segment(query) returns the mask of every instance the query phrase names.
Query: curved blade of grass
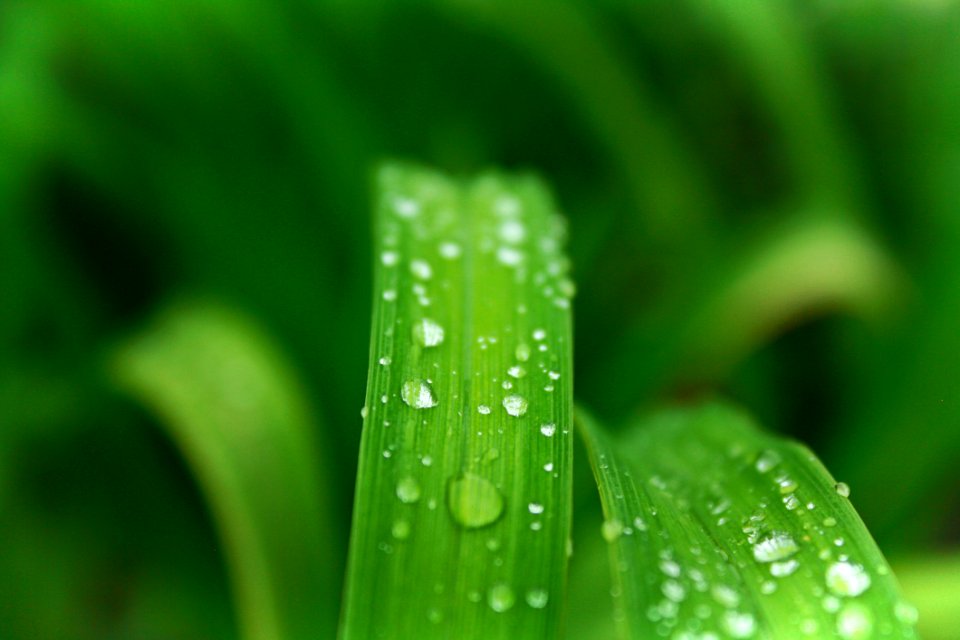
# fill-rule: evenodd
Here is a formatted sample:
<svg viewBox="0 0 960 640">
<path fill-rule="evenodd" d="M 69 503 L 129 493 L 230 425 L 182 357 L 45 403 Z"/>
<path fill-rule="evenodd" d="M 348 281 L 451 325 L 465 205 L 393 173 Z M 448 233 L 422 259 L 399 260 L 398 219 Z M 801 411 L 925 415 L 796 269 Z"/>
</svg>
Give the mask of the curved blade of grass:
<svg viewBox="0 0 960 640">
<path fill-rule="evenodd" d="M 330 522 L 325 510 L 311 413 L 292 371 L 274 345 L 257 327 L 225 306 L 202 302 L 176 304 L 162 313 L 150 328 L 124 345 L 116 354 L 111 368 L 119 385 L 155 413 L 185 456 L 212 511 L 224 545 L 243 634 L 248 640 L 290 640 L 333 636 L 336 617 L 336 539 L 323 525 Z"/>
<path fill-rule="evenodd" d="M 545 189 L 534 179 L 489 174 L 462 185 L 425 170 L 390 165 L 379 172 L 375 221 L 377 258 L 370 367 L 342 627 L 343 638 L 523 638 L 556 636 L 564 594 L 571 509 L 571 331 L 566 261 L 560 251 L 562 224 Z"/>
<path fill-rule="evenodd" d="M 577 414 L 601 493 L 605 517 L 603 536 L 609 541 L 620 634 L 622 638 L 695 637 L 711 632 L 722 638 L 915 638 L 916 609 L 904 602 L 888 565 L 839 485 L 806 447 L 759 431 L 739 412 L 712 402 L 697 408 L 667 411 L 650 418 L 614 443 L 584 411 Z"/>
</svg>

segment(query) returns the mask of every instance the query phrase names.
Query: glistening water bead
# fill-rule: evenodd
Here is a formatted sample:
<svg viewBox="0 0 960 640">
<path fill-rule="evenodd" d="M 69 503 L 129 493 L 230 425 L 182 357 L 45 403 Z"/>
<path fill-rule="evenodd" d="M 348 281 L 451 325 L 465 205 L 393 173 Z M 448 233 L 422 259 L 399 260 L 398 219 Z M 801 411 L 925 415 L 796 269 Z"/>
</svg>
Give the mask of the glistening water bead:
<svg viewBox="0 0 960 640">
<path fill-rule="evenodd" d="M 415 409 L 424 409 L 437 406 L 438 403 L 433 394 L 432 389 L 428 383 L 422 380 L 414 379 L 404 383 L 401 390 L 401 397 L 404 403 Z"/>
<path fill-rule="evenodd" d="M 504 500 L 502 495 L 493 483 L 479 475 L 467 472 L 452 479 L 449 483 L 447 493 L 447 506 L 452 519 L 460 526 L 467 529 L 474 529 L 484 527 L 492 524 L 500 518 L 504 510 Z"/>
</svg>

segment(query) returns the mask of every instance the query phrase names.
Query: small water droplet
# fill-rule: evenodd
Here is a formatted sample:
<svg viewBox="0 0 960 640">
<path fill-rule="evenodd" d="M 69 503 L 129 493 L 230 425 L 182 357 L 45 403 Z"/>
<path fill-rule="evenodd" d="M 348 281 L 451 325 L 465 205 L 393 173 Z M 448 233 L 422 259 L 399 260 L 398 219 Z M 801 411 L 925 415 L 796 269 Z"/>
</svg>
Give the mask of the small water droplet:
<svg viewBox="0 0 960 640">
<path fill-rule="evenodd" d="M 396 265 L 399 259 L 399 254 L 395 251 L 390 250 L 386 250 L 381 253 L 381 261 L 384 266 L 391 267 Z"/>
<path fill-rule="evenodd" d="M 439 249 L 441 256 L 449 260 L 453 260 L 461 256 L 462 250 L 460 245 L 454 242 L 444 242 L 440 244 Z"/>
<path fill-rule="evenodd" d="M 711 594 L 715 601 L 726 608 L 732 608 L 737 606 L 740 601 L 740 595 L 736 590 L 729 586 L 721 584 L 716 584 L 711 589 Z"/>
<path fill-rule="evenodd" d="M 904 601 L 898 601 L 894 608 L 894 614 L 898 621 L 907 625 L 915 625 L 919 619 L 919 613 L 917 608 L 913 605 Z"/>
<path fill-rule="evenodd" d="M 405 520 L 396 520 L 392 526 L 391 533 L 394 538 L 398 540 L 404 540 L 408 538 L 410 533 L 411 528 L 409 522 Z"/>
<path fill-rule="evenodd" d="M 615 519 L 611 519 L 603 522 L 601 529 L 602 536 L 608 543 L 612 543 L 619 539 L 623 532 L 624 526 L 621 521 Z"/>
<path fill-rule="evenodd" d="M 433 624 L 439 624 L 443 619 L 443 614 L 439 609 L 435 608 L 430 608 L 427 614 L 428 620 Z"/>
<path fill-rule="evenodd" d="M 413 379 L 404 383 L 401 390 L 401 398 L 407 405 L 415 409 L 423 409 L 435 407 L 438 403 L 435 398 L 429 384 L 423 380 Z"/>
<path fill-rule="evenodd" d="M 390 203 L 394 213 L 399 217 L 406 219 L 412 218 L 416 216 L 420 213 L 420 206 L 418 202 L 410 198 L 399 196 L 394 196 Z"/>
<path fill-rule="evenodd" d="M 873 632 L 873 616 L 869 608 L 859 603 L 853 602 L 844 606 L 837 615 L 837 631 L 840 637 L 846 640 L 864 640 L 871 637 Z"/>
<path fill-rule="evenodd" d="M 434 320 L 427 318 L 422 318 L 413 325 L 412 330 L 412 334 L 413 338 L 417 343 L 426 348 L 436 347 L 443 342 L 445 334 L 443 327 Z"/>
<path fill-rule="evenodd" d="M 384 366 L 388 366 L 392 363 L 392 359 L 388 356 L 384 356 L 379 359 L 379 364 Z"/>
<path fill-rule="evenodd" d="M 534 502 L 528 504 L 528 509 L 531 514 L 542 514 L 544 511 L 544 506 L 539 503 L 532 503 Z"/>
<path fill-rule="evenodd" d="M 660 561 L 659 566 L 662 572 L 667 575 L 675 578 L 680 576 L 681 568 L 679 564 L 673 560 L 664 558 Z"/>
<path fill-rule="evenodd" d="M 426 261 L 419 259 L 415 259 L 410 262 L 410 272 L 416 277 L 422 280 L 429 280 L 433 274 L 432 269 Z"/>
<path fill-rule="evenodd" d="M 557 380 L 561 377 L 561 373 L 554 371 L 549 371 L 548 373 L 548 377 L 552 380 L 556 381 Z"/>
<path fill-rule="evenodd" d="M 831 592 L 839 596 L 854 597 L 859 595 L 869 588 L 871 581 L 870 577 L 862 565 L 845 562 L 835 562 L 829 566 L 826 572 L 826 585 Z"/>
<path fill-rule="evenodd" d="M 492 587 L 488 593 L 488 604 L 492 610 L 499 613 L 506 612 L 514 606 L 515 602 L 515 597 L 513 591 L 509 585 L 501 583 Z"/>
<path fill-rule="evenodd" d="M 499 226 L 499 234 L 501 239 L 505 242 L 511 244 L 519 244 L 526 238 L 526 228 L 519 220 L 506 220 Z"/>
<path fill-rule="evenodd" d="M 552 472 L 554 468 L 554 465 L 551 461 L 550 463 L 546 463 L 543 468 L 545 472 Z"/>
<path fill-rule="evenodd" d="M 750 613 L 731 611 L 726 611 L 723 615 L 722 622 L 723 628 L 730 637 L 740 639 L 752 638 L 756 630 L 756 622 L 754 616 Z"/>
<path fill-rule="evenodd" d="M 396 300 L 397 296 L 396 290 L 392 289 L 384 290 L 382 296 L 384 300 L 389 302 Z"/>
<path fill-rule="evenodd" d="M 838 482 L 835 486 L 836 493 L 842 497 L 846 498 L 850 496 L 850 489 L 849 485 L 843 482 Z"/>
<path fill-rule="evenodd" d="M 526 374 L 526 370 L 522 367 L 517 365 L 509 368 L 507 374 L 516 379 L 523 378 Z"/>
<path fill-rule="evenodd" d="M 522 362 L 525 362 L 529 360 L 531 353 L 529 345 L 521 343 L 517 346 L 515 352 L 516 359 Z"/>
<path fill-rule="evenodd" d="M 363 406 L 360 411 L 361 418 L 365 420 L 367 418 L 368 414 L 368 410 L 367 406 Z"/>
<path fill-rule="evenodd" d="M 492 412 L 489 406 L 482 404 L 478 406 L 478 412 L 483 415 L 488 415 Z"/>
<path fill-rule="evenodd" d="M 524 397 L 514 394 L 512 394 L 505 397 L 502 402 L 504 408 L 509 415 L 516 417 L 522 416 L 526 413 L 528 406 L 528 402 Z"/>
<path fill-rule="evenodd" d="M 791 559 L 786 561 L 772 563 L 770 567 L 770 572 L 773 577 L 785 577 L 794 573 L 799 566 L 799 562 L 795 559 Z"/>
<path fill-rule="evenodd" d="M 526 592 L 525 599 L 527 603 L 531 608 L 538 609 L 543 609 L 547 605 L 549 598 L 548 592 L 544 589 L 538 589 L 531 589 Z"/>
<path fill-rule="evenodd" d="M 661 586 L 661 590 L 664 596 L 674 602 L 680 602 L 684 600 L 686 596 L 686 589 L 678 582 L 674 580 L 666 580 Z"/>
<path fill-rule="evenodd" d="M 478 475 L 467 472 L 451 480 L 448 486 L 447 497 L 447 506 L 454 521 L 464 528 L 473 529 L 487 526 L 498 520 L 504 511 L 504 500 L 500 492 L 492 482 Z"/>
<path fill-rule="evenodd" d="M 556 425 L 552 423 L 545 423 L 540 426 L 540 430 L 541 434 L 547 437 L 551 437 L 555 435 L 556 429 Z"/>
<path fill-rule="evenodd" d="M 396 494 L 399 500 L 406 504 L 412 504 L 418 502 L 421 496 L 421 487 L 414 477 L 406 476 L 397 483 L 396 490 Z"/>
<path fill-rule="evenodd" d="M 764 450 L 758 457 L 755 463 L 756 470 L 760 473 L 766 473 L 781 462 L 781 456 L 776 452 L 772 450 Z"/>
<path fill-rule="evenodd" d="M 768 563 L 787 559 L 796 553 L 799 549 L 796 543 L 789 534 L 781 532 L 775 532 L 756 543 L 753 547 L 753 555 L 758 562 Z"/>
<path fill-rule="evenodd" d="M 513 248 L 504 246 L 499 248 L 497 252 L 497 258 L 500 263 L 506 266 L 517 266 L 524 260 L 524 253 Z"/>
<path fill-rule="evenodd" d="M 534 340 L 539 342 L 544 340 L 546 337 L 546 330 L 539 328 L 532 331 L 532 336 Z"/>
<path fill-rule="evenodd" d="M 831 527 L 836 526 L 837 522 L 836 518 L 830 517 L 826 517 L 823 521 L 823 525 L 826 527 Z"/>
</svg>

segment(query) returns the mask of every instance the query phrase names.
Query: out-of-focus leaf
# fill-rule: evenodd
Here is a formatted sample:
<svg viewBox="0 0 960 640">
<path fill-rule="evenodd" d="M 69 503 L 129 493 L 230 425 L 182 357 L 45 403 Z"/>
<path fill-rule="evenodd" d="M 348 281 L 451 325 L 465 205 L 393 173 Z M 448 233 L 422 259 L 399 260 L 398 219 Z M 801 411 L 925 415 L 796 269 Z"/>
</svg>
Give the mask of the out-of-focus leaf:
<svg viewBox="0 0 960 640">
<path fill-rule="evenodd" d="M 952 640 L 956 635 L 957 626 L 960 622 L 960 554 L 955 552 L 951 554 L 932 554 L 928 556 L 913 558 L 902 558 L 892 563 L 905 594 L 911 601 L 920 603 L 918 630 L 925 640 Z"/>
<path fill-rule="evenodd" d="M 838 484 L 804 446 L 762 433 L 740 413 L 717 403 L 657 413 L 614 442 L 587 414 L 580 411 L 578 418 L 600 489 L 606 519 L 601 532 L 609 543 L 620 634 L 622 638 L 675 637 L 774 638 L 915 638 L 916 610 L 903 600 L 888 565 L 846 497 L 846 485 Z"/>
<path fill-rule="evenodd" d="M 379 171 L 375 218 L 377 259 L 370 364 L 342 629 L 342 638 L 532 638 L 557 636 L 564 597 L 571 510 L 572 375 L 569 300 L 572 293 L 562 249 L 562 223 L 545 188 L 535 179 L 489 174 L 461 184 L 425 170 L 390 165 Z"/>
<path fill-rule="evenodd" d="M 183 302 L 166 309 L 149 328 L 121 347 L 113 360 L 112 370 L 118 385 L 153 411 L 185 456 L 209 504 L 223 542 L 244 637 L 253 640 L 297 640 L 333 636 L 337 606 L 337 539 L 325 509 L 325 480 L 319 470 L 313 417 L 293 372 L 271 340 L 249 320 L 225 306 L 204 302 Z"/>
</svg>

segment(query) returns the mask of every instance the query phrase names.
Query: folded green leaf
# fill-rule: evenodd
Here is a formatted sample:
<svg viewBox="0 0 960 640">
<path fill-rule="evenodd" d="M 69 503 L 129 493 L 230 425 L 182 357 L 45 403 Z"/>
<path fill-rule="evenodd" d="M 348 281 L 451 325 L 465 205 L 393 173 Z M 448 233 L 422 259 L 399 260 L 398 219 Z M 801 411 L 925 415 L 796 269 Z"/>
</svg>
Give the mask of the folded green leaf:
<svg viewBox="0 0 960 640">
<path fill-rule="evenodd" d="M 250 640 L 294 640 L 333 636 L 336 617 L 336 536 L 324 526 L 332 522 L 325 512 L 323 479 L 319 474 L 311 413 L 289 367 L 267 337 L 244 318 L 223 306 L 197 302 L 172 306 L 149 329 L 122 347 L 113 361 L 113 371 L 119 384 L 153 411 L 185 455 L 213 513 L 226 553 L 244 637 Z"/>
<path fill-rule="evenodd" d="M 537 638 L 557 635 L 564 592 L 571 511 L 571 425 L 572 421 L 570 285 L 561 248 L 562 224 L 545 189 L 534 179 L 490 174 L 462 185 L 425 170 L 390 166 L 379 172 L 376 217 L 376 263 L 372 342 L 342 632 L 343 638 Z"/>
<path fill-rule="evenodd" d="M 835 482 L 810 451 L 798 444 L 762 433 L 738 412 L 716 403 L 697 408 L 664 412 L 640 425 L 615 444 L 584 411 L 578 417 L 600 488 L 605 517 L 602 533 L 610 544 L 615 601 L 621 638 L 722 638 L 915 638 L 916 610 L 904 601 L 887 563 L 848 500 L 849 488 Z"/>
</svg>

